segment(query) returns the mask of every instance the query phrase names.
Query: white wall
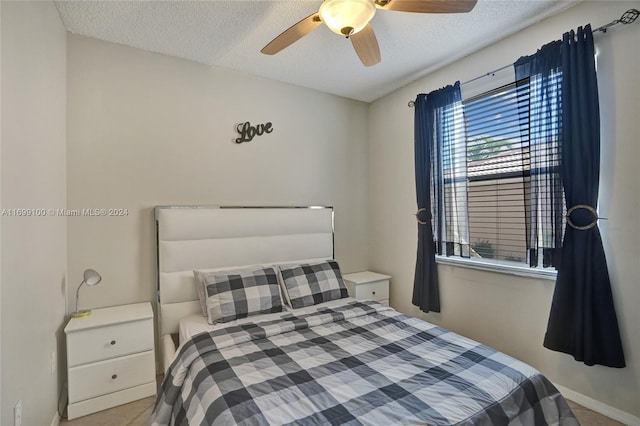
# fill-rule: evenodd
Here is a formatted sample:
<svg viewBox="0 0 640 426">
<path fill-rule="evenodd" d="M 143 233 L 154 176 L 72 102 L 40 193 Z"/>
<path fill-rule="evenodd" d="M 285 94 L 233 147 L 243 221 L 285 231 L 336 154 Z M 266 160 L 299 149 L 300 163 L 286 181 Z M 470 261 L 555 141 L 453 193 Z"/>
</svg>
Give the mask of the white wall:
<svg viewBox="0 0 640 426">
<path fill-rule="evenodd" d="M 248 205 L 331 205 L 335 206 L 336 256 L 345 271 L 365 270 L 368 266 L 367 206 L 368 162 L 367 104 L 298 87 L 75 35 L 68 35 L 68 131 L 67 160 L 69 208 L 124 208 L 129 210 L 126 217 L 71 217 L 68 223 L 68 268 L 70 277 L 80 279 L 83 269 L 90 267 L 100 272 L 104 279 L 98 286 L 81 290 L 81 307 L 97 307 L 155 299 L 155 270 L 153 206 L 175 204 Z M 234 143 L 236 122 L 272 123 L 275 131 L 243 144 Z M 69 291 L 69 311 L 74 309 L 74 294 Z"/>
<path fill-rule="evenodd" d="M 640 68 L 640 24 L 613 28 L 608 34 L 596 36 L 603 137 L 601 215 L 609 219 L 601 224 L 627 363 L 626 369 L 613 369 L 599 366 L 587 367 L 567 355 L 548 350 L 542 347 L 553 290 L 553 282 L 478 271 L 451 266 L 439 266 L 442 314 L 424 314 L 411 304 L 417 233 L 415 218 L 411 215 L 416 211 L 413 154 L 413 110 L 406 106 L 419 93 L 426 93 L 458 80 L 465 81 L 515 61 L 520 56 L 533 53 L 544 44 L 554 39 L 560 39 L 563 32 L 591 22 L 594 28 L 617 18 L 630 7 L 640 9 L 640 2 L 615 1 L 585 2 L 427 76 L 373 103 L 370 108 L 369 126 L 370 142 L 370 181 L 369 192 L 370 268 L 392 275 L 391 304 L 401 311 L 418 316 L 495 347 L 535 366 L 556 383 L 633 415 L 640 416 L 640 301 L 638 249 L 640 245 L 640 174 L 637 165 L 640 160 L 640 146 L 636 137 L 640 132 L 640 91 L 638 75 Z"/>
<path fill-rule="evenodd" d="M 1 232 L 1 224 L 0 227 L 0 332 L 2 329 L 2 278 L 1 280 L 2 272 L 2 261 L 1 263 L 2 255 Z M 2 414 L 2 381 L 2 340 L 0 336 L 0 421 L 3 419 Z M 0 210 L 2 207 L 2 203 L 1 188 L 2 184 L 1 167 L 1 154 L 2 148 L 1 137 L 1 129 L 0 131 Z M 1 77 L 2 73 L 2 55 L 0 54 L 0 101 L 2 96 L 2 81 Z M 0 2 L 0 26 L 2 21 L 2 2 Z M 2 127 L 1 100 L 0 102 L 0 130 Z M 0 52 L 1 54 L 2 38 L 2 32 L 0 27 Z"/>
<path fill-rule="evenodd" d="M 1 85 L 2 128 L 1 133 L 1 204 L 3 209 L 32 208 L 63 208 L 66 204 L 66 118 L 66 33 L 54 4 L 50 2 L 3 2 L 1 21 Z M 21 399 L 23 408 L 23 425 L 48 425 L 55 417 L 60 380 L 57 373 L 50 373 L 50 354 L 63 351 L 62 329 L 64 320 L 66 252 L 66 219 L 58 217 L 17 217 L 3 216 L 1 220 L 1 327 L 2 413 L 0 425 L 13 425 L 13 405 Z"/>
<path fill-rule="evenodd" d="M 2 260 L 1 228 L 2 228 L 0 224 L 0 332 L 2 329 L 2 265 L 1 258 Z M 3 412 L 1 400 L 3 402 L 2 395 L 2 339 L 0 335 L 0 421 L 3 419 L 2 414 Z M 0 131 L 0 210 L 2 207 L 2 200 L 1 191 L 2 183 L 1 164 L 2 158 L 1 153 L 2 149 L 1 136 L 1 130 Z M 2 79 L 1 77 L 2 73 L 2 56 L 0 53 L 0 101 L 2 98 Z M 2 2 L 0 2 L 0 52 L 1 54 L 2 38 L 1 24 L 2 20 Z M 0 103 L 0 130 L 2 127 L 2 111 L 1 100 Z"/>
</svg>

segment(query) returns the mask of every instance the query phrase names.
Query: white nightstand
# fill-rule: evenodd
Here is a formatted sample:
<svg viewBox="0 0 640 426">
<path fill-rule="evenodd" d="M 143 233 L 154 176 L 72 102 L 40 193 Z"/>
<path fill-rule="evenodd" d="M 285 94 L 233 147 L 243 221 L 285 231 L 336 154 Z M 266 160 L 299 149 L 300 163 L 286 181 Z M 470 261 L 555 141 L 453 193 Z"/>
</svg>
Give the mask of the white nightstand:
<svg viewBox="0 0 640 426">
<path fill-rule="evenodd" d="M 68 409 L 68 419 L 72 419 L 149 396 L 156 394 L 153 318 L 153 312 L 149 302 L 136 304 L 94 309 L 90 316 L 82 318 L 72 318 L 65 328 L 67 347 L 68 385 L 69 402 Z"/>
<path fill-rule="evenodd" d="M 361 299 L 374 300 L 389 306 L 389 290 L 390 276 L 372 272 L 366 271 L 342 275 L 351 296 L 357 299 Z"/>
</svg>

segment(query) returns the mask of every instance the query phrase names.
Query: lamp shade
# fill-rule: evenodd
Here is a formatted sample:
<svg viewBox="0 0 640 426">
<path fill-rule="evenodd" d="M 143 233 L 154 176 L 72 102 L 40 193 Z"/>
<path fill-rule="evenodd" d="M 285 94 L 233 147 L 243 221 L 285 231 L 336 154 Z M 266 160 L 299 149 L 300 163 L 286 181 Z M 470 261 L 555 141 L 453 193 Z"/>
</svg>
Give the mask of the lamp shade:
<svg viewBox="0 0 640 426">
<path fill-rule="evenodd" d="M 334 33 L 348 37 L 361 31 L 369 22 L 375 14 L 376 8 L 373 0 L 325 0 L 320 7 L 319 12 L 320 18 Z"/>
<path fill-rule="evenodd" d="M 79 292 L 83 284 L 88 286 L 92 286 L 96 285 L 101 282 L 102 278 L 100 274 L 96 271 L 92 269 L 86 269 L 83 274 L 83 280 L 78 287 L 76 291 L 76 311 L 71 314 L 72 318 L 80 318 L 85 317 L 91 314 L 91 310 L 87 309 L 83 310 L 78 310 Z"/>
<path fill-rule="evenodd" d="M 86 285 L 91 286 L 98 284 L 101 280 L 102 278 L 100 274 L 94 270 L 92 269 L 86 269 L 83 274 L 84 281 L 83 281 Z"/>
</svg>

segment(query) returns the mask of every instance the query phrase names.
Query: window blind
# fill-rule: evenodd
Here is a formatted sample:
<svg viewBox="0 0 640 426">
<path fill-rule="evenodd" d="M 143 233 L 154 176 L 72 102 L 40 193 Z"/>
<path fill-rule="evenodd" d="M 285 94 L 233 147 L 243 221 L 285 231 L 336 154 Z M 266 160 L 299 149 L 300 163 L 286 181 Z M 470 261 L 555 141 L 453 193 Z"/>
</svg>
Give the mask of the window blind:
<svg viewBox="0 0 640 426">
<path fill-rule="evenodd" d="M 509 84 L 466 100 L 464 104 L 464 115 L 466 130 L 465 146 L 458 148 L 466 150 L 465 164 L 468 181 L 467 190 L 468 202 L 469 241 L 472 257 L 525 263 L 527 259 L 528 238 L 527 229 L 531 169 L 530 142 L 530 113 L 529 80 L 524 80 L 516 83 Z"/>
<path fill-rule="evenodd" d="M 547 76 L 535 76 L 502 86 L 439 110 L 433 128 L 441 141 L 432 157 L 432 205 L 438 207 L 434 214 L 434 234 L 437 254 L 447 256 L 452 255 L 522 263 L 532 266 L 551 266 L 558 247 L 561 247 L 565 210 L 560 168 L 560 150 L 562 98 L 561 87 L 562 73 L 558 72 Z"/>
</svg>

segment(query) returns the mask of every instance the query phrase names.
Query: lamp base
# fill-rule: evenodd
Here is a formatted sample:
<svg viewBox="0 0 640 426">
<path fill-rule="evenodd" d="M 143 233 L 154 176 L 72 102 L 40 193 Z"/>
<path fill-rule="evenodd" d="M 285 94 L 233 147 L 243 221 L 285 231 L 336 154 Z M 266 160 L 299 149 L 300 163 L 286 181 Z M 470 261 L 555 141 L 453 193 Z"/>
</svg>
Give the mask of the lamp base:
<svg viewBox="0 0 640 426">
<path fill-rule="evenodd" d="M 92 310 L 88 309 L 86 310 L 82 310 L 73 312 L 71 315 L 72 318 L 81 318 L 86 317 L 92 314 Z"/>
</svg>

